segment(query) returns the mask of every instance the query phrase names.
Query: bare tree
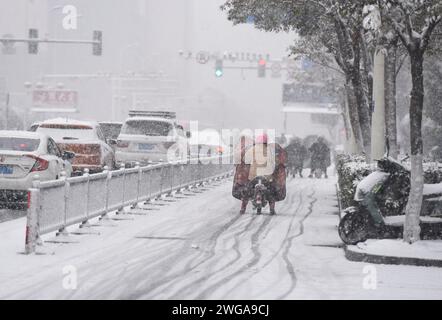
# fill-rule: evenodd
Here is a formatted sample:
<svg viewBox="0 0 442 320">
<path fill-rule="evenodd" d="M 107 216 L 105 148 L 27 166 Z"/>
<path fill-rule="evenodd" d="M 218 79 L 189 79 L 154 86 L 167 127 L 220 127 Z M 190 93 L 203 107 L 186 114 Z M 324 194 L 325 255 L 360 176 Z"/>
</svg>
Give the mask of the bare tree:
<svg viewBox="0 0 442 320">
<path fill-rule="evenodd" d="M 379 0 L 378 4 L 383 16 L 395 31 L 404 46 L 407 50 L 410 60 L 412 83 L 412 87 L 409 110 L 410 120 L 411 158 L 411 188 L 408 202 L 406 208 L 406 217 L 404 229 L 404 241 L 411 243 L 420 240 L 420 214 L 423 197 L 423 154 L 422 121 L 424 101 L 424 81 L 423 66 L 425 53 L 431 44 L 433 32 L 439 24 L 442 18 L 442 4 L 440 0 L 428 0 L 424 1 L 412 0 Z"/>
</svg>

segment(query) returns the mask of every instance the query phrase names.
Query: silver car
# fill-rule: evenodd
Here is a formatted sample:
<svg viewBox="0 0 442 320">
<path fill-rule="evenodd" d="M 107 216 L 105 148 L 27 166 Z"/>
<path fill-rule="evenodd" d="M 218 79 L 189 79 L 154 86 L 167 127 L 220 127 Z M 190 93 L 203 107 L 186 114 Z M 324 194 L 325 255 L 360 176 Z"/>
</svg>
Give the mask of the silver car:
<svg viewBox="0 0 442 320">
<path fill-rule="evenodd" d="M 33 132 L 17 131 L 0 131 L 0 206 L 4 207 L 19 206 L 24 206 L 27 202 L 27 190 L 32 187 L 32 184 L 35 179 L 42 181 L 59 179 L 64 171 L 65 176 L 70 176 L 72 172 L 72 166 L 70 161 L 74 158 L 75 154 L 68 152 L 62 153 L 54 140 L 46 135 Z"/>
</svg>

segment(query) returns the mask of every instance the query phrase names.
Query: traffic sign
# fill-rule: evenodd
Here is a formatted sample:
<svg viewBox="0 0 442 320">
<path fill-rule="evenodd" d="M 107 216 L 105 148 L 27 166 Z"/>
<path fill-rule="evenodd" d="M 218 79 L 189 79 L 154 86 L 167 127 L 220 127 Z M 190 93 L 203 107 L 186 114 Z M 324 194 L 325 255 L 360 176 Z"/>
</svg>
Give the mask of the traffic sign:
<svg viewBox="0 0 442 320">
<path fill-rule="evenodd" d="M 201 51 L 197 53 L 196 57 L 196 61 L 201 64 L 205 64 L 209 62 L 210 58 L 210 53 L 205 51 Z"/>
<path fill-rule="evenodd" d="M 3 54 L 6 54 L 11 55 L 16 53 L 16 48 L 15 50 L 14 44 L 15 44 L 13 40 L 14 36 L 11 34 L 7 34 L 3 36 L 3 40 L 1 41 L 3 45 L 2 50 Z M 10 39 L 12 40 L 7 40 Z"/>
<path fill-rule="evenodd" d="M 33 101 L 33 105 L 39 107 L 50 107 L 69 108 L 73 108 L 77 107 L 78 101 L 78 92 L 70 90 L 35 90 L 32 95 Z"/>
</svg>

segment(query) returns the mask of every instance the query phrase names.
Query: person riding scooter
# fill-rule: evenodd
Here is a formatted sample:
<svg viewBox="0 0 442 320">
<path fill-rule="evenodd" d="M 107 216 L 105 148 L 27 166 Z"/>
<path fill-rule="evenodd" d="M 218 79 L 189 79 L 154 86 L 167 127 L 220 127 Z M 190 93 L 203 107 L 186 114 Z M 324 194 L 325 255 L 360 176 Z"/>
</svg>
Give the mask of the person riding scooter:
<svg viewBox="0 0 442 320">
<path fill-rule="evenodd" d="M 253 195 L 254 182 L 256 177 L 263 177 L 268 183 L 268 199 L 270 207 L 270 213 L 275 215 L 275 203 L 284 200 L 286 195 L 286 173 L 285 169 L 286 163 L 286 153 L 277 143 L 268 143 L 268 137 L 266 133 L 257 137 L 254 146 L 248 148 L 244 145 L 242 149 L 241 163 L 237 164 L 233 186 L 232 195 L 236 198 L 242 201 L 240 214 L 244 214 L 250 199 Z"/>
</svg>

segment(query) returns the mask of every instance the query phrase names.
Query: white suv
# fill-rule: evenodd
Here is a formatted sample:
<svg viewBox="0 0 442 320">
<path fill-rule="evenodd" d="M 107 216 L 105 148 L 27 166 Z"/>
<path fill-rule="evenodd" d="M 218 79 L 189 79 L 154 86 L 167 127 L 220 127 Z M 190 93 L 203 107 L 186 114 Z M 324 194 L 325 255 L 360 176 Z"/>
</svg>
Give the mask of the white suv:
<svg viewBox="0 0 442 320">
<path fill-rule="evenodd" d="M 188 140 L 188 136 L 184 131 L 183 127 L 177 123 L 173 114 L 166 113 L 144 112 L 139 113 L 132 113 L 133 116 L 127 119 L 124 124 L 118 137 L 115 156 L 117 164 L 133 165 L 136 161 L 142 164 L 150 163 L 168 162 L 187 159 L 189 151 Z"/>
</svg>

